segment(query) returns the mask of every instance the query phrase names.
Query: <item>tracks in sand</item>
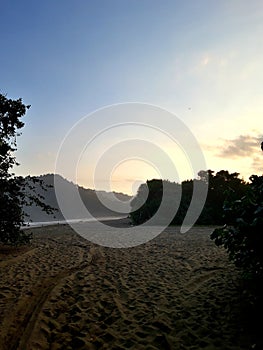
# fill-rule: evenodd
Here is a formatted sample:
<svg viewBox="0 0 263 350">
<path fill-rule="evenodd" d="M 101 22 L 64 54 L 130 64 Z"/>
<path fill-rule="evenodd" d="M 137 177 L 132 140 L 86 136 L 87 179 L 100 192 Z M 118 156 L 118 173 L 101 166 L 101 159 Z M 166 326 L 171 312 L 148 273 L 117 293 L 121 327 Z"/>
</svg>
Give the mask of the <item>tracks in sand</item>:
<svg viewBox="0 0 263 350">
<path fill-rule="evenodd" d="M 93 254 L 93 250 L 81 242 L 75 242 L 71 245 L 50 239 L 48 245 L 38 244 L 40 245 L 16 257 L 9 258 L 1 262 L 1 274 L 3 278 L 0 282 L 0 288 L 4 291 L 1 296 L 4 300 L 1 304 L 2 322 L 3 326 L 0 332 L 0 348 L 3 350 L 23 350 L 27 349 L 27 345 L 44 304 L 49 298 L 53 291 L 64 279 L 81 270 L 91 263 L 94 258 Z M 13 305 L 5 306 L 4 298 L 7 297 L 13 300 Z M 65 260 L 65 253 L 67 254 L 69 263 Z M 74 261 L 74 265 L 72 267 L 72 261 Z M 9 292 L 5 295 L 5 290 Z M 39 257 L 41 254 L 41 261 Z"/>
</svg>

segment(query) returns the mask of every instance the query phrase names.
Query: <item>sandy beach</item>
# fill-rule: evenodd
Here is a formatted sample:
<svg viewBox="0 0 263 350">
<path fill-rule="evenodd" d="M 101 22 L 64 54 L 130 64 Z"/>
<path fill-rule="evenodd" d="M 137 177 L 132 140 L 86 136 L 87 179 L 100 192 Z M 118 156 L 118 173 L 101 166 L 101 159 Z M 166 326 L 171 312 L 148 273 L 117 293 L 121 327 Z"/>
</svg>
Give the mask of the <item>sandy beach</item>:
<svg viewBox="0 0 263 350">
<path fill-rule="evenodd" d="M 34 234 L 32 245 L 26 248 L 0 248 L 0 350 L 59 349 L 146 349 L 150 350 L 169 349 L 225 349 L 237 350 L 260 349 L 256 333 L 246 328 L 247 324 L 240 303 L 243 298 L 239 291 L 239 273 L 229 261 L 226 252 L 217 246 L 208 238 L 213 229 L 208 227 L 192 228 L 187 234 L 181 234 L 178 227 L 170 227 L 150 242 L 133 248 L 114 249 L 96 245 L 80 237 L 66 224 L 31 229 Z M 129 224 L 125 219 L 111 224 L 124 227 Z"/>
</svg>

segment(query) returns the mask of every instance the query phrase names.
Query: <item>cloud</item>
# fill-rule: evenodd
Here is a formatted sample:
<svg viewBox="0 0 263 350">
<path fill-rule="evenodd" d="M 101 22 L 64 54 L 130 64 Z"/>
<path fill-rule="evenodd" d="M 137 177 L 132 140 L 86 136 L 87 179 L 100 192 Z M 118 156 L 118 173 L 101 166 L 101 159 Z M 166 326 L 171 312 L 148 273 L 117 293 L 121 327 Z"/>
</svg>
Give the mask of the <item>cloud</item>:
<svg viewBox="0 0 263 350">
<path fill-rule="evenodd" d="M 201 61 L 201 65 L 204 66 L 208 65 L 208 64 L 211 60 L 212 59 L 208 56 L 205 56 Z"/>
<path fill-rule="evenodd" d="M 254 171 L 257 173 L 263 173 L 263 156 L 261 157 L 254 157 L 253 160 L 252 166 Z"/>
<path fill-rule="evenodd" d="M 225 158 L 229 158 L 248 157 L 252 157 L 255 152 L 259 153 L 260 151 L 260 144 L 263 140 L 263 136 L 241 135 L 237 137 L 237 138 L 229 140 L 224 140 L 224 143 L 219 153 L 217 153 L 217 156 Z"/>
</svg>

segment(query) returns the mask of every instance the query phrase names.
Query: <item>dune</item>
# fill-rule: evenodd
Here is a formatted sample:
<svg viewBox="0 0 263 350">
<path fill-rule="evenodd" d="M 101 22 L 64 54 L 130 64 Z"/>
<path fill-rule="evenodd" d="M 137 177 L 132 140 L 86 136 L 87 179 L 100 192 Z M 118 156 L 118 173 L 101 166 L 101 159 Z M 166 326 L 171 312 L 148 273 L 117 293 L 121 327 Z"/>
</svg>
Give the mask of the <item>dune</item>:
<svg viewBox="0 0 263 350">
<path fill-rule="evenodd" d="M 0 291 L 0 348 L 4 350 L 17 349 L 23 350 L 40 349 L 153 349 L 227 349 L 234 350 L 259 348 L 257 334 L 247 330 L 240 304 L 242 297 L 239 291 L 239 273 L 229 261 L 225 251 L 215 246 L 209 237 L 212 227 L 194 228 L 187 233 L 181 235 L 178 227 L 170 227 L 150 242 L 133 248 L 114 249 L 96 245 L 80 237 L 67 225 L 55 225 L 32 229 L 34 238 L 31 246 L 17 249 L 0 247 Z M 127 219 L 107 223 L 115 227 L 127 226 Z"/>
</svg>

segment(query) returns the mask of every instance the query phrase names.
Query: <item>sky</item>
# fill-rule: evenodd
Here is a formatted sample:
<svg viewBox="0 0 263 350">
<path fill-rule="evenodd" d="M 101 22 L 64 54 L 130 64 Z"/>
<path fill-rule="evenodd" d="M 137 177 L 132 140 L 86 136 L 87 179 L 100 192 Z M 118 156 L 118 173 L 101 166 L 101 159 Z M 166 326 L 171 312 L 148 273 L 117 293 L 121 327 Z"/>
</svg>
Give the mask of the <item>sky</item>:
<svg viewBox="0 0 263 350">
<path fill-rule="evenodd" d="M 245 180 L 252 174 L 262 174 L 263 156 L 259 146 L 263 136 L 263 68 L 263 2 L 259 0 L 198 0 L 179 1 L 141 0 L 106 0 L 98 1 L 76 0 L 39 1 L 1 0 L 0 5 L 0 26 L 1 44 L 0 67 L 0 92 L 10 98 L 20 98 L 31 107 L 24 118 L 25 126 L 18 140 L 17 160 L 21 165 L 14 171 L 20 175 L 38 175 L 58 171 L 56 162 L 64 140 L 84 116 L 89 116 L 90 123 L 85 124 L 87 134 L 92 135 L 104 130 L 106 123 L 102 113 L 97 112 L 113 105 L 118 109 L 118 104 L 138 103 L 156 106 L 180 119 L 198 142 L 205 158 L 207 169 L 239 172 Z M 127 193 L 135 193 L 140 183 L 152 178 L 161 177 L 163 165 L 135 154 L 128 159 L 124 154 L 131 146 L 121 145 L 121 156 L 110 173 L 104 174 L 103 166 L 98 167 L 101 173 L 94 173 L 98 162 L 103 159 L 106 169 L 113 158 L 108 149 L 124 139 L 138 138 L 152 143 L 152 154 L 156 145 L 173 160 L 179 176 L 173 172 L 164 174 L 169 180 L 174 181 L 197 177 L 196 169 L 192 169 L 188 153 L 185 160 L 180 160 L 186 151 L 159 128 L 159 135 L 152 122 L 151 127 L 134 126 L 126 132 L 126 126 L 114 132 L 104 132 L 92 145 L 82 131 L 72 140 L 69 158 L 76 153 L 78 139 L 83 137 L 83 144 L 89 144 L 78 157 L 77 169 L 69 169 L 71 165 L 65 163 L 62 175 L 83 186 L 99 189 L 110 189 Z M 123 123 L 128 121 L 125 115 Z"/>
</svg>

